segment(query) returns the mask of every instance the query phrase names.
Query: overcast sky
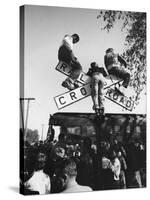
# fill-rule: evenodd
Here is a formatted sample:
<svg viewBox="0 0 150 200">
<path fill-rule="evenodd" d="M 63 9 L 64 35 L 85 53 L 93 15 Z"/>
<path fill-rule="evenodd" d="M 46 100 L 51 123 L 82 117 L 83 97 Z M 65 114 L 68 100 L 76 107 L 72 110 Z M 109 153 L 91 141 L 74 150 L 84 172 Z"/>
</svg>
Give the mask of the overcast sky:
<svg viewBox="0 0 150 200">
<path fill-rule="evenodd" d="M 96 17 L 99 13 L 99 10 L 89 9 L 69 8 L 65 8 L 42 6 L 26 6 L 25 9 L 25 63 L 25 97 L 32 97 L 36 99 L 35 101 L 31 101 L 30 106 L 28 124 L 28 128 L 34 129 L 38 129 L 40 135 L 42 131 L 42 124 L 44 124 L 44 135 L 46 136 L 48 126 L 49 114 L 52 114 L 58 111 L 54 101 L 54 97 L 67 91 L 60 85 L 65 78 L 65 76 L 59 72 L 55 70 L 58 60 L 57 55 L 58 49 L 65 34 L 69 34 L 78 33 L 81 41 L 74 46 L 74 52 L 83 67 L 83 71 L 87 72 L 91 62 L 95 61 L 102 65 L 104 64 L 103 61 L 105 50 L 110 47 L 113 47 L 117 52 L 122 53 L 125 47 L 124 44 L 125 34 L 121 30 L 121 22 L 116 23 L 114 28 L 109 34 L 101 30 L 99 22 Z M 90 96 L 59 111 L 62 112 L 93 112 L 92 107 L 92 101 Z M 125 112 L 121 107 L 106 99 L 105 106 L 106 104 L 106 112 Z M 145 100 L 145 95 L 134 112 L 138 112 L 145 113 L 146 109 Z"/>
</svg>

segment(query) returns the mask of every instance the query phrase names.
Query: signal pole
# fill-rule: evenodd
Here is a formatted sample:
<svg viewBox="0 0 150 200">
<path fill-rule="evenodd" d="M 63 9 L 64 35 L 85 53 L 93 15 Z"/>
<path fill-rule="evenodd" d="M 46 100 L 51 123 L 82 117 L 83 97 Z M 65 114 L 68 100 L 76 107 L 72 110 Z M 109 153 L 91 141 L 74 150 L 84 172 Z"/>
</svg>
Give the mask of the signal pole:
<svg viewBox="0 0 150 200">
<path fill-rule="evenodd" d="M 24 135 L 24 140 L 26 140 L 27 134 L 27 127 L 29 112 L 29 105 L 31 100 L 35 100 L 35 98 L 20 98 L 21 113 L 22 119 L 22 123 Z M 26 115 L 25 126 L 24 125 L 24 101 L 26 101 L 27 99 L 27 111 Z M 22 103 L 23 101 L 23 105 Z"/>
<path fill-rule="evenodd" d="M 42 134 L 41 139 L 43 142 L 43 134 L 44 128 L 44 124 L 42 124 Z"/>
</svg>

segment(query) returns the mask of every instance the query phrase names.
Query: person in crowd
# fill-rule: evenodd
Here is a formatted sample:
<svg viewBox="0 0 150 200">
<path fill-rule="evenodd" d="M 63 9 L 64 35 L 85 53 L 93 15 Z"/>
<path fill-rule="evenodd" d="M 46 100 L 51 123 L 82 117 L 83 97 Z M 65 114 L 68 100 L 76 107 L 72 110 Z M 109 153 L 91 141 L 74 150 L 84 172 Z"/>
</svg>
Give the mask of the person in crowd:
<svg viewBox="0 0 150 200">
<path fill-rule="evenodd" d="M 102 155 L 108 158 L 109 158 L 110 150 L 110 143 L 109 142 L 104 140 L 104 141 L 101 142 L 101 149 Z"/>
<path fill-rule="evenodd" d="M 111 164 L 110 167 L 113 173 L 113 182 L 112 189 L 118 189 L 122 188 L 120 186 L 120 177 L 121 165 L 116 153 L 113 149 L 110 155 Z"/>
<path fill-rule="evenodd" d="M 56 155 L 57 150 L 60 151 L 64 152 L 65 154 L 65 151 L 64 151 L 66 148 L 66 135 L 64 133 L 60 133 L 58 137 L 58 141 L 54 142 L 53 143 L 51 151 L 51 155 L 49 156 L 53 157 L 53 155 Z"/>
<path fill-rule="evenodd" d="M 55 132 L 54 128 L 52 126 L 51 124 L 48 129 L 48 134 L 47 132 L 48 136 L 46 140 L 47 143 L 49 143 L 53 141 L 54 140 Z"/>
<path fill-rule="evenodd" d="M 125 160 L 124 156 L 123 156 L 121 151 L 120 150 L 117 154 L 119 160 L 121 165 L 120 178 L 120 184 L 122 189 L 125 189 L 126 187 L 126 176 L 125 176 L 127 168 L 126 160 Z"/>
<path fill-rule="evenodd" d="M 114 172 L 112 171 L 112 167 L 113 165 L 111 161 L 112 157 L 111 154 L 112 156 L 112 147 L 110 143 L 104 140 L 104 141 L 101 142 L 101 146 L 102 158 L 102 189 L 106 190 L 111 189 L 113 189 L 114 181 Z"/>
<path fill-rule="evenodd" d="M 80 39 L 79 35 L 75 33 L 76 34 L 70 35 L 65 35 L 62 41 L 62 43 L 60 47 L 59 48 L 58 53 L 58 57 L 59 61 L 62 61 L 66 63 L 71 66 L 72 69 L 70 74 L 68 78 L 62 83 L 62 86 L 67 88 L 67 89 L 71 90 L 75 89 L 78 85 L 77 85 L 76 81 L 78 78 L 82 70 L 82 66 L 81 65 L 75 56 L 73 52 L 73 48 L 74 44 L 76 44 Z"/>
<path fill-rule="evenodd" d="M 32 176 L 34 171 L 35 163 L 35 153 L 34 149 L 26 148 L 24 149 L 22 149 L 24 153 L 24 157 L 23 158 L 22 163 L 24 163 L 23 169 L 21 166 L 20 173 L 20 190 L 21 194 L 28 195 L 32 195 L 39 194 L 39 192 L 37 191 L 32 191 L 25 186 L 25 184 Z"/>
<path fill-rule="evenodd" d="M 63 191 L 64 190 L 67 176 L 65 175 L 63 171 L 65 164 L 65 162 L 60 164 L 62 165 L 58 167 L 60 168 L 56 168 L 55 171 L 55 173 L 53 175 L 51 179 L 51 193 L 59 193 Z"/>
<path fill-rule="evenodd" d="M 109 158 L 105 156 L 107 155 L 106 154 L 102 154 L 102 164 L 101 179 L 102 179 L 101 183 L 102 185 L 102 189 L 105 190 L 112 189 L 113 183 L 113 173 L 111 169 L 111 162 Z"/>
<path fill-rule="evenodd" d="M 128 170 L 127 169 L 128 175 L 128 187 L 135 188 L 141 188 L 142 186 L 140 170 L 141 170 L 140 155 L 140 150 L 139 143 L 138 139 L 133 140 L 135 141 L 130 142 L 130 144 L 128 146 L 127 160 Z"/>
<path fill-rule="evenodd" d="M 139 146 L 140 154 L 139 152 L 140 162 L 140 171 L 142 186 L 145 187 L 146 187 L 146 149 L 143 143 L 141 142 L 140 142 Z"/>
<path fill-rule="evenodd" d="M 114 138 L 112 146 L 112 149 L 114 149 L 116 153 L 121 152 L 124 157 L 126 157 L 126 151 L 124 147 L 121 142 L 117 142 L 119 141 L 115 138 Z"/>
<path fill-rule="evenodd" d="M 53 150 L 50 152 L 48 160 L 46 170 L 47 168 L 47 172 L 51 178 L 52 177 L 62 168 L 62 167 L 64 163 L 67 158 L 65 151 L 65 149 L 59 146 L 57 147 Z"/>
<path fill-rule="evenodd" d="M 104 113 L 104 103 L 103 105 L 104 99 L 104 94 L 103 90 L 104 88 L 104 77 L 108 76 L 107 75 L 107 74 L 104 68 L 103 67 L 99 67 L 99 65 L 95 62 L 93 62 L 92 61 L 91 66 L 88 71 L 87 74 L 88 75 L 91 77 L 91 94 L 93 102 L 93 109 L 97 115 L 101 115 L 99 114 Z"/>
<path fill-rule="evenodd" d="M 81 153 L 80 160 L 77 164 L 77 173 L 78 171 L 77 180 L 78 184 L 87 186 L 91 186 L 91 182 L 93 174 L 93 160 L 92 155 L 93 157 L 93 152 L 91 148 L 91 143 L 92 145 L 91 139 L 87 137 L 87 138 L 84 139 L 83 145 Z"/>
<path fill-rule="evenodd" d="M 100 143 L 93 137 L 83 137 L 76 139 L 70 135 L 69 143 L 66 138 L 65 131 L 59 135 L 58 141 L 48 143 L 49 146 L 53 143 L 50 149 L 45 142 L 39 145 L 28 145 L 21 149 L 24 151 L 24 168 L 21 169 L 20 177 L 21 181 L 21 193 L 28 195 L 29 194 L 45 194 L 49 193 L 72 192 L 113 189 L 126 188 L 134 188 L 146 186 L 146 152 L 145 144 L 141 137 L 135 138 L 134 132 L 129 142 L 126 139 L 126 143 L 120 142 L 116 139 L 118 139 L 115 135 L 114 123 L 109 124 L 105 123 L 102 131 L 109 126 L 109 130 L 113 130 L 112 139 L 108 138 L 103 135 Z"/>
<path fill-rule="evenodd" d="M 86 186 L 82 186 L 77 183 L 76 179 L 77 173 L 77 169 L 76 164 L 73 159 L 70 159 L 66 162 L 64 170 L 64 175 L 65 173 L 67 177 L 66 180 L 66 185 L 64 191 L 62 193 L 80 192 L 89 192 L 93 190 L 90 187 Z"/>
<path fill-rule="evenodd" d="M 58 141 L 55 146 L 55 148 L 60 147 L 64 148 L 65 150 L 66 144 L 66 140 L 67 136 L 63 133 L 60 133 L 58 137 Z"/>
<path fill-rule="evenodd" d="M 118 89 L 122 92 L 126 89 L 123 89 L 128 87 L 130 80 L 130 75 L 125 68 L 127 67 L 127 63 L 126 62 L 119 54 L 115 53 L 114 49 L 112 48 L 108 48 L 106 51 L 106 53 L 104 57 L 104 60 L 105 66 L 109 74 L 115 76 L 117 78 L 123 79 L 123 83 L 122 85 L 124 88 L 119 87 L 121 88 Z M 124 67 L 121 66 L 123 65 Z"/>
<path fill-rule="evenodd" d="M 24 185 L 25 185 L 25 188 L 31 191 L 35 191 L 39 193 L 40 194 L 46 194 L 50 193 L 51 187 L 50 177 L 44 172 L 45 165 L 46 161 L 46 152 L 41 150 L 40 150 L 37 155 L 35 170 L 34 170 L 33 174 L 30 179 L 26 181 Z"/>
<path fill-rule="evenodd" d="M 81 150 L 79 144 L 76 144 L 75 146 L 75 150 L 74 155 L 76 158 L 80 158 L 81 154 Z"/>
</svg>

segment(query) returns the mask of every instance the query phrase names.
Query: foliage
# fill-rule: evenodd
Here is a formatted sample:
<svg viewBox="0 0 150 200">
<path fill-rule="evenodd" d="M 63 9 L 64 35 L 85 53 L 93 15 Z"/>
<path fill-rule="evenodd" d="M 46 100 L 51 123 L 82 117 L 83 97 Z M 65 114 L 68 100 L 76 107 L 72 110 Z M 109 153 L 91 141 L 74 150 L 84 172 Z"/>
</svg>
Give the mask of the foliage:
<svg viewBox="0 0 150 200">
<path fill-rule="evenodd" d="M 146 84 L 146 13 L 141 12 L 137 12 L 121 11 L 102 10 L 97 17 L 98 20 L 101 20 L 102 24 L 101 30 L 105 30 L 109 33 L 112 28 L 114 28 L 115 23 L 119 20 L 119 22 L 123 24 L 122 25 L 121 31 L 125 31 L 126 35 L 125 44 L 126 49 L 122 56 L 125 58 L 128 64 L 128 69 L 130 70 L 131 74 L 131 80 L 130 84 L 134 89 L 137 95 L 135 101 L 139 100 L 139 96 Z"/>
<path fill-rule="evenodd" d="M 27 129 L 27 135 L 26 139 L 30 144 L 33 143 L 38 142 L 39 139 L 38 130 L 35 130 Z"/>
</svg>

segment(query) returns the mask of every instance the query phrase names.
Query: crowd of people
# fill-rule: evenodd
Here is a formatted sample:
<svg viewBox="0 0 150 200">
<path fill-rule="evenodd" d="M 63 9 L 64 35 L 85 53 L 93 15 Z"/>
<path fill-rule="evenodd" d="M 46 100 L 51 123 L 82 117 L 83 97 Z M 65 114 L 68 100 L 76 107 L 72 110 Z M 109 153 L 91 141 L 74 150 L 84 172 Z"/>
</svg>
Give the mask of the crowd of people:
<svg viewBox="0 0 150 200">
<path fill-rule="evenodd" d="M 24 148 L 24 166 L 21 170 L 21 189 L 23 194 L 42 194 L 57 193 L 76 192 L 89 191 L 113 189 L 137 188 L 146 187 L 146 154 L 145 145 L 141 141 L 137 139 L 126 144 L 121 143 L 115 138 L 111 142 L 107 140 L 103 140 L 99 142 L 99 146 L 95 141 L 94 144 L 89 137 L 85 137 L 76 142 L 69 140 L 66 134 L 59 134 L 58 141 L 50 138 L 43 142 L 39 142 L 33 145 L 26 144 Z"/>
</svg>

